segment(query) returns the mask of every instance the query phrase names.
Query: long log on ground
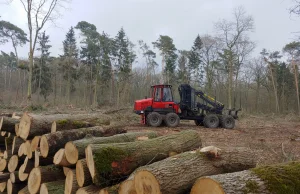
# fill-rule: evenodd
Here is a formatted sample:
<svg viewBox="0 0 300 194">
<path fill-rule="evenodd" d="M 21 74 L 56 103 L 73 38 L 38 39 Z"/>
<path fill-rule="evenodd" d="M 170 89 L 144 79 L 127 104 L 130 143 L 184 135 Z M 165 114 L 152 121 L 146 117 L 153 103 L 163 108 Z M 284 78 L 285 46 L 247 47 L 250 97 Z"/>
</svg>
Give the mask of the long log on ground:
<svg viewBox="0 0 300 194">
<path fill-rule="evenodd" d="M 7 188 L 7 181 L 0 183 L 0 192 L 5 192 Z"/>
<path fill-rule="evenodd" d="M 65 182 L 64 194 L 71 194 L 76 193 L 76 192 L 79 188 L 78 183 L 77 185 L 76 175 L 76 171 L 74 170 L 70 170 L 67 174 Z"/>
<path fill-rule="evenodd" d="M 88 165 L 87 167 L 86 159 L 82 159 L 78 161 L 77 160 L 76 167 L 76 176 L 77 182 L 79 186 L 80 187 L 84 187 L 92 184 L 92 178 L 89 172 Z"/>
<path fill-rule="evenodd" d="M 8 179 L 7 186 L 7 194 L 18 194 L 19 191 L 23 189 L 26 185 L 26 183 L 13 184 L 10 179 L 9 181 Z"/>
<path fill-rule="evenodd" d="M 28 186 L 25 187 L 21 190 L 20 190 L 18 194 L 30 194 L 29 189 L 28 191 Z"/>
<path fill-rule="evenodd" d="M 256 163 L 255 154 L 250 149 L 244 148 L 230 148 L 226 149 L 222 149 L 221 155 L 215 158 L 211 158 L 197 151 L 186 152 L 146 166 L 141 167 L 135 171 L 134 178 L 134 182 L 136 193 L 139 194 L 145 193 L 147 189 L 152 190 L 151 194 L 157 193 L 158 194 L 185 194 L 190 190 L 196 179 L 202 176 L 213 175 L 229 172 L 235 172 L 255 167 Z"/>
<path fill-rule="evenodd" d="M 60 166 L 68 167 L 75 166 L 71 164 L 67 161 L 65 153 L 65 149 L 61 148 L 63 149 L 61 149 L 57 152 L 56 153 L 53 158 L 53 164 Z"/>
<path fill-rule="evenodd" d="M 8 164 L 7 160 L 2 158 L 1 160 L 0 158 L 0 172 L 6 172 L 8 169 Z"/>
<path fill-rule="evenodd" d="M 107 127 L 107 128 L 96 126 L 97 127 L 85 128 L 75 129 L 73 130 L 61 131 L 53 133 L 46 134 L 41 137 L 40 144 L 40 148 L 41 154 L 43 157 L 54 156 L 54 155 L 59 149 L 64 147 L 67 142 L 76 140 L 84 138 L 85 136 L 89 134 L 90 135 L 99 137 L 100 136 L 109 136 L 121 133 L 125 133 L 127 131 L 126 130 L 118 128 L 111 128 Z"/>
<path fill-rule="evenodd" d="M 22 167 L 19 168 L 18 175 L 21 182 L 22 180 L 22 182 L 27 180 L 29 175 L 29 174 L 24 172 L 26 167 L 24 164 L 20 166 Z"/>
<path fill-rule="evenodd" d="M 139 140 L 143 140 L 155 138 L 159 136 L 157 132 L 138 132 L 134 133 L 130 133 L 120 134 L 108 137 L 97 137 L 89 136 L 83 139 L 71 142 L 66 143 L 65 148 L 65 152 L 67 161 L 71 164 L 76 164 L 77 160 L 79 159 L 83 159 L 85 156 L 85 148 L 90 144 L 98 144 L 117 143 L 130 142 Z"/>
<path fill-rule="evenodd" d="M 23 164 L 25 157 L 18 157 L 17 155 L 13 155 L 10 159 L 8 163 L 8 170 L 9 172 L 13 172 L 17 170 L 15 169 L 21 168 L 19 167 Z"/>
<path fill-rule="evenodd" d="M 40 194 L 63 194 L 64 192 L 65 181 L 64 180 L 60 180 L 60 181 L 49 182 L 45 183 L 42 184 L 40 190 Z"/>
<path fill-rule="evenodd" d="M 19 134 L 22 139 L 26 140 L 27 138 L 45 134 L 52 132 L 55 132 L 61 130 L 66 130 L 87 127 L 96 126 L 100 125 L 107 124 L 110 119 L 107 115 L 99 114 L 78 114 L 74 115 L 68 114 L 46 115 L 32 115 L 25 112 L 20 120 L 19 129 Z M 54 120 L 56 123 L 56 129 L 55 127 Z"/>
<path fill-rule="evenodd" d="M 133 172 L 138 167 L 158 161 L 167 158 L 171 152 L 179 153 L 199 148 L 202 145 L 200 135 L 196 131 L 188 130 L 180 133 L 159 137 L 145 141 L 111 144 L 91 144 L 86 149 L 86 154 L 87 164 L 94 183 L 97 185 L 105 187 L 114 184 L 113 180 L 117 179 L 121 179 Z"/>
<path fill-rule="evenodd" d="M 19 123 L 21 121 L 18 119 L 7 117 L 3 117 L 1 118 L 0 119 L 0 131 L 5 131 L 15 134 L 15 125 Z"/>
<path fill-rule="evenodd" d="M 50 157 L 45 158 L 41 156 L 39 151 L 36 150 L 34 154 L 34 167 L 45 166 L 52 164 L 53 164 L 53 159 Z"/>
<path fill-rule="evenodd" d="M 84 187 L 77 190 L 76 194 L 98 194 L 100 192 L 101 188 L 94 185 L 91 185 Z"/>
<path fill-rule="evenodd" d="M 40 189 L 41 184 L 44 183 L 56 181 L 65 179 L 65 177 L 61 168 L 58 168 L 53 165 L 49 165 L 51 166 L 38 167 L 33 169 L 30 173 L 28 179 L 28 188 L 30 193 L 37 193 Z"/>
<path fill-rule="evenodd" d="M 13 140 L 12 147 L 12 155 L 13 155 L 17 154 L 20 147 L 23 142 L 24 144 L 24 140 L 16 136 L 15 136 Z"/>
<path fill-rule="evenodd" d="M 271 165 L 267 166 L 263 166 L 248 170 L 239 172 L 217 175 L 199 178 L 195 183 L 191 191 L 191 194 L 209 193 L 220 194 L 222 193 L 231 194 L 258 193 L 263 194 L 277 193 L 280 194 L 287 193 L 291 194 L 295 194 L 299 193 L 300 189 L 300 183 L 299 179 L 300 171 L 300 161 L 287 163 Z"/>
<path fill-rule="evenodd" d="M 14 171 L 16 172 L 10 173 L 10 178 L 9 178 L 13 184 L 14 184 L 22 182 L 24 182 L 20 180 L 18 174 L 19 174 L 18 171 Z"/>
</svg>

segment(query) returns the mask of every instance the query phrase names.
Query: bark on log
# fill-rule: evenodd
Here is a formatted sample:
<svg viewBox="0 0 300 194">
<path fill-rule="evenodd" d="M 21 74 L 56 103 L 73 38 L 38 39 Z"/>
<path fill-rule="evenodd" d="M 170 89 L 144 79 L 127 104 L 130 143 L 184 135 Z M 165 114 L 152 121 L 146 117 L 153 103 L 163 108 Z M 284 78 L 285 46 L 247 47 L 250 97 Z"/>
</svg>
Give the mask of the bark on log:
<svg viewBox="0 0 300 194">
<path fill-rule="evenodd" d="M 9 151 L 10 150 L 11 152 L 13 143 L 14 136 L 12 135 L 8 136 L 10 137 L 5 137 L 5 146 L 7 151 Z"/>
<path fill-rule="evenodd" d="M 27 156 L 24 161 L 23 165 L 25 166 L 24 173 L 30 173 L 31 171 L 34 167 L 34 161 L 29 159 L 29 157 Z"/>
<path fill-rule="evenodd" d="M 88 127 L 106 124 L 108 123 L 108 116 L 101 114 L 78 114 L 74 115 L 68 114 L 46 115 L 32 115 L 25 112 L 20 120 L 19 129 L 19 134 L 22 139 L 26 140 L 27 138 L 45 134 L 61 130 L 66 130 L 79 128 Z M 55 127 L 54 120 L 56 123 L 56 129 L 52 128 Z M 52 126 L 53 123 L 53 127 Z"/>
<path fill-rule="evenodd" d="M 101 188 L 94 185 L 91 185 L 84 187 L 77 190 L 76 194 L 98 194 L 100 192 Z"/>
<path fill-rule="evenodd" d="M 7 189 L 7 181 L 0 183 L 0 192 L 5 192 Z"/>
<path fill-rule="evenodd" d="M 86 149 L 86 154 L 87 164 L 94 183 L 97 185 L 105 187 L 114 184 L 113 180 L 117 178 L 121 179 L 133 172 L 138 167 L 158 161 L 167 158 L 171 152 L 179 153 L 199 148 L 202 145 L 200 135 L 196 131 L 191 130 L 183 132 L 144 141 L 113 144 L 91 144 Z"/>
<path fill-rule="evenodd" d="M 20 166 L 22 167 L 19 168 L 18 175 L 21 182 L 22 180 L 22 182 L 27 180 L 29 175 L 30 174 L 23 172 L 25 171 L 25 167 L 26 167 L 24 164 Z"/>
<path fill-rule="evenodd" d="M 43 157 L 54 156 L 54 155 L 59 149 L 64 147 L 67 142 L 76 140 L 84 138 L 85 136 L 89 134 L 93 136 L 109 136 L 117 134 L 126 132 L 126 130 L 118 128 L 105 128 L 97 126 L 98 127 L 84 128 L 76 129 L 72 130 L 62 131 L 47 134 L 42 136 L 40 142 L 40 148 L 41 154 Z"/>
<path fill-rule="evenodd" d="M 51 166 L 38 167 L 33 169 L 30 173 L 28 179 L 28 188 L 30 193 L 38 193 L 39 190 L 42 183 L 51 182 L 60 180 L 64 180 L 65 177 L 61 168 L 58 168 L 53 165 L 49 165 Z"/>
<path fill-rule="evenodd" d="M 6 159 L 0 159 L 0 172 L 6 172 L 8 169 L 8 164 Z"/>
<path fill-rule="evenodd" d="M 8 179 L 7 186 L 7 194 L 18 194 L 19 191 L 23 189 L 26 185 L 26 183 L 13 184 L 10 179 L 9 181 Z"/>
<path fill-rule="evenodd" d="M 7 182 L 7 181 L 10 177 L 10 173 L 4 173 L 0 175 L 0 183 L 3 182 Z"/>
<path fill-rule="evenodd" d="M 191 194 L 210 193 L 212 192 L 216 194 L 226 193 L 227 194 L 237 194 L 252 193 L 269 194 L 273 193 L 284 194 L 284 193 L 295 194 L 299 193 L 300 189 L 300 183 L 299 179 L 300 171 L 300 162 L 292 162 L 290 163 L 278 164 L 266 166 L 263 166 L 248 170 L 239 172 L 202 177 L 197 180 L 191 190 Z"/>
<path fill-rule="evenodd" d="M 21 121 L 18 119 L 7 117 L 2 117 L 0 120 L 0 131 L 4 131 L 9 132 L 15 134 L 15 125 L 19 123 Z"/>
<path fill-rule="evenodd" d="M 21 190 L 20 190 L 18 194 L 30 194 L 29 189 L 28 191 L 28 186 L 25 187 Z"/>
<path fill-rule="evenodd" d="M 60 181 L 49 182 L 45 183 L 42 184 L 40 190 L 40 194 L 63 194 L 64 192 L 65 181 L 64 180 L 60 180 Z"/>
<path fill-rule="evenodd" d="M 10 159 L 8 163 L 8 170 L 9 172 L 13 172 L 17 170 L 16 169 L 20 168 L 21 164 L 22 165 L 25 158 L 26 157 L 21 157 L 21 158 L 16 155 L 13 155 Z"/>
<path fill-rule="evenodd" d="M 16 155 L 17 154 L 20 147 L 23 142 L 24 144 L 24 140 L 16 136 L 15 136 L 13 140 L 12 147 L 12 155 Z"/>
<path fill-rule="evenodd" d="M 63 149 L 61 149 L 57 152 L 56 153 L 53 158 L 53 163 L 56 165 L 66 167 L 70 167 L 75 165 L 70 164 L 66 159 L 65 153 L 65 149 L 61 148 Z"/>
<path fill-rule="evenodd" d="M 80 187 L 84 187 L 92 184 L 92 178 L 89 172 L 88 165 L 87 167 L 86 159 L 80 159 L 76 164 L 76 176 L 77 182 L 79 186 Z"/>
<path fill-rule="evenodd" d="M 71 142 L 66 143 L 65 148 L 65 152 L 67 161 L 71 164 L 76 164 L 76 163 L 79 159 L 83 159 L 85 156 L 85 148 L 90 144 L 98 144 L 117 143 L 130 142 L 139 140 L 143 140 L 155 138 L 159 136 L 157 132 L 138 132 L 136 133 L 130 133 L 120 134 L 108 137 L 99 137 L 87 136 L 86 138 L 79 140 Z"/>
<path fill-rule="evenodd" d="M 41 156 L 39 151 L 36 150 L 34 156 L 35 154 L 34 159 L 34 167 L 45 166 L 53 164 L 53 159 L 50 157 L 45 158 Z"/>
<path fill-rule="evenodd" d="M 5 144 L 5 138 L 7 137 L 3 136 L 0 136 L 0 144 L 3 145 Z"/>
<path fill-rule="evenodd" d="M 203 176 L 219 174 L 227 172 L 235 172 L 255 167 L 256 163 L 255 154 L 250 149 L 244 148 L 229 148 L 227 149 L 222 149 L 221 155 L 216 158 L 211 158 L 198 151 L 186 152 L 149 165 L 140 168 L 135 171 L 134 178 L 134 183 L 137 194 L 145 193 L 147 189 L 152 190 L 151 194 L 153 193 L 162 194 L 183 194 L 188 193 L 197 178 Z"/>
<path fill-rule="evenodd" d="M 76 193 L 76 192 L 79 188 L 78 183 L 77 185 L 76 175 L 76 171 L 74 170 L 70 170 L 67 175 L 66 178 L 65 183 L 64 194 L 71 194 Z"/>
<path fill-rule="evenodd" d="M 31 144 L 31 151 L 34 152 L 39 146 L 41 136 L 36 136 L 32 139 Z"/>
</svg>

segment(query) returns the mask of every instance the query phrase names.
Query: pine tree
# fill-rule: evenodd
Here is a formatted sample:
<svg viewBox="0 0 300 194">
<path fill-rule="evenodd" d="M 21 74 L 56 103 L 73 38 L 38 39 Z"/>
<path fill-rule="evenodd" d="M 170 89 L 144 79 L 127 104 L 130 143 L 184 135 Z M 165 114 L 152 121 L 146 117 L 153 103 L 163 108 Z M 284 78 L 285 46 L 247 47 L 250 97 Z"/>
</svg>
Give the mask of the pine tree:
<svg viewBox="0 0 300 194">
<path fill-rule="evenodd" d="M 189 81 L 188 76 L 189 78 L 188 71 L 188 60 L 189 52 L 187 51 L 180 51 L 179 50 L 180 54 L 178 61 L 178 75 L 179 83 L 189 83 Z"/>
<path fill-rule="evenodd" d="M 195 38 L 194 44 L 190 52 L 189 58 L 189 62 L 188 69 L 190 75 L 190 79 L 192 79 L 192 76 L 194 76 L 194 80 L 196 84 L 202 85 L 203 83 L 203 79 L 204 69 L 203 65 L 201 61 L 201 57 L 200 53 L 203 46 L 203 44 L 199 35 Z"/>
</svg>

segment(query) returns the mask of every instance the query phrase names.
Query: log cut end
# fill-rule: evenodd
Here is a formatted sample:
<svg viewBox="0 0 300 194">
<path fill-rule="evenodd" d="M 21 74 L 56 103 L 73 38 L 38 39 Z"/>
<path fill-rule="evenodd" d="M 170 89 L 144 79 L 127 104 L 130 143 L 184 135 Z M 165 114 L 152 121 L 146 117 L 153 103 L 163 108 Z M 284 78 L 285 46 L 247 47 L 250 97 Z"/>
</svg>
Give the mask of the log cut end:
<svg viewBox="0 0 300 194">
<path fill-rule="evenodd" d="M 3 121 L 3 117 L 1 117 L 0 122 L 0 132 L 2 129 Z"/>
<path fill-rule="evenodd" d="M 48 194 L 49 192 L 48 193 L 48 189 L 46 185 L 47 184 L 42 184 L 40 190 L 40 194 Z"/>
<path fill-rule="evenodd" d="M 205 155 L 209 158 L 218 158 L 220 155 L 220 151 L 222 150 L 214 146 L 208 146 L 200 149 L 200 153 L 206 154 Z"/>
<path fill-rule="evenodd" d="M 13 184 L 14 182 L 15 184 L 16 180 L 15 173 L 10 173 L 10 178 L 9 178 Z"/>
<path fill-rule="evenodd" d="M 9 172 L 13 172 L 17 169 L 19 161 L 19 157 L 17 155 L 13 155 L 10 159 L 8 163 L 8 170 Z"/>
<path fill-rule="evenodd" d="M 30 160 L 32 158 L 31 143 L 29 140 L 27 140 L 24 145 L 23 149 L 24 155 L 28 156 Z"/>
<path fill-rule="evenodd" d="M 67 167 L 63 167 L 63 172 L 66 177 L 68 173 L 71 169 Z"/>
<path fill-rule="evenodd" d="M 10 179 L 7 181 L 7 194 L 12 194 L 13 192 L 13 184 Z"/>
<path fill-rule="evenodd" d="M 139 194 L 161 194 L 159 183 L 153 174 L 147 171 L 143 170 L 141 170 L 136 173 L 134 177 L 134 181 L 136 192 Z"/>
<path fill-rule="evenodd" d="M 20 135 L 19 130 L 19 123 L 17 124 L 15 124 L 15 132 L 16 136 L 19 136 Z"/>
<path fill-rule="evenodd" d="M 49 146 L 47 138 L 43 135 L 40 140 L 40 150 L 42 157 L 46 158 L 48 156 L 49 150 Z"/>
<path fill-rule="evenodd" d="M 20 181 L 26 181 L 29 175 L 29 174 L 24 172 L 26 167 L 24 164 L 22 166 L 21 164 L 20 170 L 19 168 L 18 174 Z"/>
<path fill-rule="evenodd" d="M 21 190 L 17 193 L 19 194 L 30 194 L 28 188 L 28 186 L 25 187 Z"/>
<path fill-rule="evenodd" d="M 31 146 L 31 151 L 34 152 L 39 146 L 41 136 L 36 136 L 32 139 L 31 143 L 30 148 Z"/>
<path fill-rule="evenodd" d="M 7 186 L 7 182 L 3 182 L 1 183 L 0 184 L 0 192 L 2 192 L 6 191 Z"/>
<path fill-rule="evenodd" d="M 82 187 L 86 186 L 92 183 L 91 177 L 89 173 L 89 168 L 88 170 L 87 164 L 85 159 L 81 159 L 83 160 L 79 160 L 76 164 L 76 179 L 79 186 Z"/>
<path fill-rule="evenodd" d="M 93 155 L 91 146 L 90 145 L 85 149 L 86 159 L 87 165 L 91 176 L 92 178 L 93 180 L 96 174 L 95 169 L 95 165 Z"/>
<path fill-rule="evenodd" d="M 221 194 L 225 194 L 225 193 L 219 183 L 212 179 L 208 178 L 201 178 L 196 181 L 196 182 L 193 186 L 191 190 L 191 194 L 201 194 L 208 193 Z"/>
<path fill-rule="evenodd" d="M 2 137 L 6 136 L 7 131 L 6 133 L 6 131 L 1 131 L 1 135 Z"/>
<path fill-rule="evenodd" d="M 32 118 L 29 116 L 27 112 L 25 112 L 22 116 L 20 120 L 19 127 L 19 134 L 22 139 L 26 140 L 29 134 L 30 130 L 31 122 Z"/>
<path fill-rule="evenodd" d="M 71 170 L 69 171 L 68 171 L 65 181 L 65 185 L 64 194 L 72 194 L 73 187 L 73 183 L 75 176 L 74 172 Z"/>
<path fill-rule="evenodd" d="M 121 194 L 137 194 L 135 189 L 134 182 L 133 180 L 127 180 L 123 182 L 122 182 L 119 188 L 119 189 L 118 193 Z"/>
<path fill-rule="evenodd" d="M 19 157 L 23 156 L 25 152 L 25 146 L 26 148 L 25 143 L 25 142 L 21 144 L 18 150 L 18 155 Z"/>
<path fill-rule="evenodd" d="M 77 190 L 76 194 L 97 194 L 99 193 L 101 189 L 98 187 L 94 185 L 89 185 L 91 186 L 84 187 Z"/>
<path fill-rule="evenodd" d="M 41 183 L 41 172 L 39 168 L 34 168 L 30 173 L 28 179 L 28 189 L 30 193 L 37 193 L 39 191 Z"/>
<path fill-rule="evenodd" d="M 56 152 L 55 156 L 54 154 L 53 163 L 56 165 L 63 166 L 67 167 L 65 166 L 71 166 L 71 164 L 66 160 L 65 153 L 65 149 L 61 149 L 57 152 Z"/>
<path fill-rule="evenodd" d="M 51 126 L 51 133 L 53 133 L 57 131 L 56 129 L 57 129 L 56 121 L 54 121 Z"/>
<path fill-rule="evenodd" d="M 39 160 L 40 154 L 36 149 L 34 155 L 35 155 L 34 158 L 34 167 L 36 167 L 34 168 L 39 167 Z"/>
<path fill-rule="evenodd" d="M 78 160 L 78 151 L 77 147 L 72 143 L 74 142 L 68 142 L 67 144 L 66 142 L 65 149 L 65 153 L 67 161 L 71 164 L 76 164 L 76 163 Z"/>
</svg>

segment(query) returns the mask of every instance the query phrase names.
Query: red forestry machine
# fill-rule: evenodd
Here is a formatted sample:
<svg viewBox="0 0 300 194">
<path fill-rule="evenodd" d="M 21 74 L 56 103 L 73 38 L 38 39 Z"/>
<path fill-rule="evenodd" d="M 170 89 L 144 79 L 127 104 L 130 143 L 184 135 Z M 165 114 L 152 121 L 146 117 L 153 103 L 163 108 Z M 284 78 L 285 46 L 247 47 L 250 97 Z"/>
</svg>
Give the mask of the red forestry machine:
<svg viewBox="0 0 300 194">
<path fill-rule="evenodd" d="M 161 126 L 164 122 L 168 127 L 174 127 L 178 126 L 181 120 L 194 120 L 196 125 L 199 126 L 203 125 L 208 128 L 213 128 L 222 127 L 228 129 L 233 129 L 235 125 L 235 121 L 238 117 L 237 115 L 240 110 L 230 109 L 224 110 L 224 105 L 213 98 L 209 96 L 200 90 L 196 90 L 187 84 L 181 84 L 178 89 L 180 96 L 180 103 L 175 103 L 173 99 L 172 89 L 171 91 L 172 85 L 155 85 L 151 87 L 151 96 L 153 97 L 135 101 L 134 109 L 135 113 L 141 115 L 141 123 L 144 124 L 155 127 Z"/>
</svg>

